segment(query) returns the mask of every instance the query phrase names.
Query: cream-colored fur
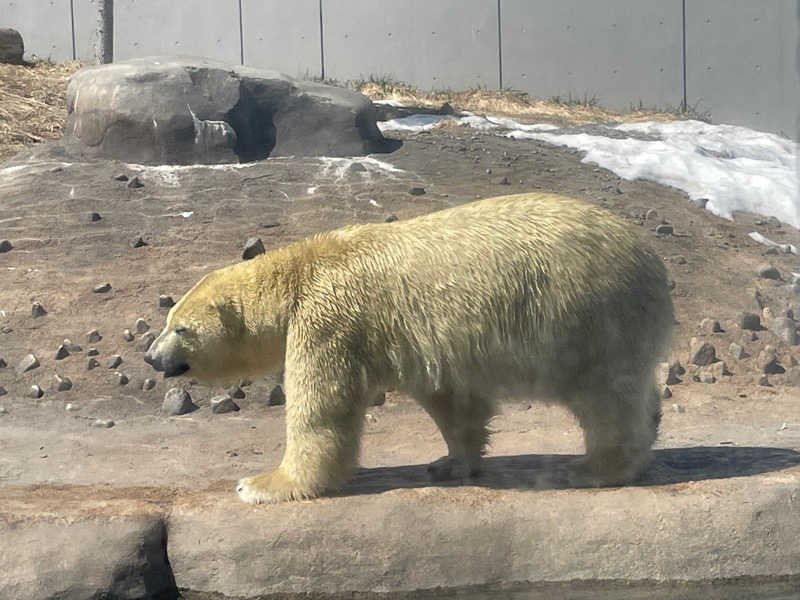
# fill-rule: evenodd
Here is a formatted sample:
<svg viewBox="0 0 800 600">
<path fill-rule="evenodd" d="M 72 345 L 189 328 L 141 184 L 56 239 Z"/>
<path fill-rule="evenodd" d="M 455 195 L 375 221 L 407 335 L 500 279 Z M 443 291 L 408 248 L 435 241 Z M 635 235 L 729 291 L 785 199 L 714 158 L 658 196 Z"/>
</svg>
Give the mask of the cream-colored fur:
<svg viewBox="0 0 800 600">
<path fill-rule="evenodd" d="M 668 342 L 673 316 L 664 264 L 625 223 L 604 210 L 577 200 L 549 194 L 523 194 L 484 200 L 402 222 L 353 226 L 319 235 L 207 275 L 170 311 L 166 327 L 149 353 L 168 369 L 180 362 L 197 378 L 219 380 L 284 369 L 287 439 L 285 455 L 277 470 L 241 480 L 237 489 L 244 500 L 257 503 L 313 497 L 344 484 L 357 464 L 362 425 L 368 401 L 379 390 L 395 389 L 415 397 L 436 422 L 448 447 L 448 455 L 429 467 L 434 479 L 476 474 L 488 440 L 487 424 L 495 413 L 494 398 L 505 393 L 524 394 L 564 404 L 575 413 L 585 433 L 587 456 L 571 473 L 576 485 L 603 485 L 629 482 L 640 474 L 657 433 L 661 405 L 652 373 Z"/>
</svg>

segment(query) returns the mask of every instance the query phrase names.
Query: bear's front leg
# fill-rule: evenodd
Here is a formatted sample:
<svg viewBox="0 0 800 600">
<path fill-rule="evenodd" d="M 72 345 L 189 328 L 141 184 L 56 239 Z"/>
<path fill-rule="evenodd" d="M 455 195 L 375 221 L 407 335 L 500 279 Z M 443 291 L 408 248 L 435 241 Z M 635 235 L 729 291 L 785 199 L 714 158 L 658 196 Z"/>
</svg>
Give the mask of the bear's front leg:
<svg viewBox="0 0 800 600">
<path fill-rule="evenodd" d="M 294 353 L 288 350 L 284 378 L 286 397 L 286 448 L 280 466 L 273 471 L 241 479 L 236 488 L 241 499 L 250 503 L 268 503 L 313 498 L 344 485 L 357 465 L 361 435 L 366 407 L 365 379 L 360 369 L 342 359 L 341 353 L 331 354 L 331 361 L 318 348 L 302 354 L 302 361 L 292 359 Z"/>
</svg>

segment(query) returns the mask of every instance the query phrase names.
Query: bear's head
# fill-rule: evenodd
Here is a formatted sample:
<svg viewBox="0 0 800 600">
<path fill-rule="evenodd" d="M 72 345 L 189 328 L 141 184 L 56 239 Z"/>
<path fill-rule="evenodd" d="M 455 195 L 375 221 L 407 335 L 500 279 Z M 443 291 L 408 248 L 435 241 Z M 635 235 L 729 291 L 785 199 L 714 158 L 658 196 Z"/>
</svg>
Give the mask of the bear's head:
<svg viewBox="0 0 800 600">
<path fill-rule="evenodd" d="M 162 371 L 165 378 L 187 373 L 201 381 L 226 383 L 247 375 L 260 375 L 282 369 L 285 351 L 285 326 L 282 327 L 274 306 L 260 306 L 265 300 L 265 294 L 253 296 L 247 286 L 241 286 L 235 271 L 228 268 L 209 273 L 202 279 L 173 306 L 168 315 L 166 325 L 147 351 L 144 360 L 158 371 Z M 254 305 L 253 297 L 259 301 L 259 306 Z"/>
</svg>

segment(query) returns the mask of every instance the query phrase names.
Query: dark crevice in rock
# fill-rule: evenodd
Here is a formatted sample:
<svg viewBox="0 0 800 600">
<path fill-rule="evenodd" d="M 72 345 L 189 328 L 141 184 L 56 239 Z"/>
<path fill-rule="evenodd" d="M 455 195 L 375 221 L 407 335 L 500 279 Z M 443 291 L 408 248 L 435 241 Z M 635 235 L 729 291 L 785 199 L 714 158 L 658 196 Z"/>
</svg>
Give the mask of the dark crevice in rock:
<svg viewBox="0 0 800 600">
<path fill-rule="evenodd" d="M 251 85 L 241 82 L 239 102 L 227 113 L 225 120 L 231 125 L 237 136 L 237 140 L 234 150 L 241 163 L 264 159 L 268 157 L 276 145 L 276 128 L 273 121 L 274 107 L 259 102 L 258 85 Z"/>
</svg>

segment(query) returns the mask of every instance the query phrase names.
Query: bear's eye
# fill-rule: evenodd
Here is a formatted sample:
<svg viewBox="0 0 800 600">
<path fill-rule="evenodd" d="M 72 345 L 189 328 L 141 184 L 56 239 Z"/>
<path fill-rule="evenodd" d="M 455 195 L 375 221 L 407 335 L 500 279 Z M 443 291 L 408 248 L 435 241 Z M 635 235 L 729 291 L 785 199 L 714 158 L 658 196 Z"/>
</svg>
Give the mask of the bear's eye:
<svg viewBox="0 0 800 600">
<path fill-rule="evenodd" d="M 187 330 L 187 328 L 183 326 L 178 326 L 174 328 L 174 332 L 177 334 L 182 334 L 186 332 Z"/>
</svg>

